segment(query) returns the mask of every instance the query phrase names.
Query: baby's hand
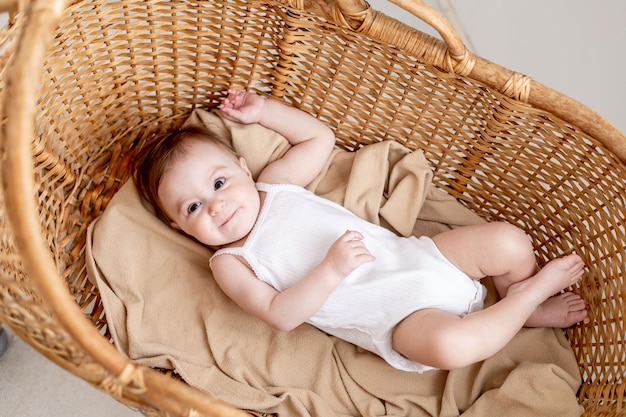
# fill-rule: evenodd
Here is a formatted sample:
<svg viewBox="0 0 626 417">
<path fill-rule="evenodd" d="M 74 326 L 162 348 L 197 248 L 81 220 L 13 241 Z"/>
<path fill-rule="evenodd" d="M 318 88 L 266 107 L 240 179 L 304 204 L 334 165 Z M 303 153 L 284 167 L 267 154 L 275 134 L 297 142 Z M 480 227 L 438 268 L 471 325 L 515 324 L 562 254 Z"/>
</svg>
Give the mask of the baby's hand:
<svg viewBox="0 0 626 417">
<path fill-rule="evenodd" d="M 263 98 L 256 94 L 241 90 L 228 89 L 228 96 L 224 99 L 220 105 L 220 109 L 222 113 L 227 119 L 244 124 L 257 123 L 261 120 L 262 112 L 265 100 Z"/>
<path fill-rule="evenodd" d="M 337 240 L 330 247 L 324 261 L 342 278 L 344 278 L 361 265 L 368 262 L 372 262 L 376 259 L 365 246 L 362 240 L 364 238 L 362 234 L 356 231 L 352 231 L 348 230 Z"/>
</svg>

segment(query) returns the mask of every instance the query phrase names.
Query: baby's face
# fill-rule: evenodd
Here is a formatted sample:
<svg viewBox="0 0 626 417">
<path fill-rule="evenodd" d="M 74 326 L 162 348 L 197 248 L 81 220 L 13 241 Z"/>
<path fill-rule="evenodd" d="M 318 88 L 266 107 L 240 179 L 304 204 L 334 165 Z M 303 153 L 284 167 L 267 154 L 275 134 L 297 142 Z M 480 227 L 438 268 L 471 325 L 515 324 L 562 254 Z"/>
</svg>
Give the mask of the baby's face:
<svg viewBox="0 0 626 417">
<path fill-rule="evenodd" d="M 172 161 L 162 178 L 158 190 L 158 196 L 165 211 L 172 220 L 172 226 L 183 231 L 208 246 L 217 247 L 236 242 L 246 237 L 254 225 L 260 210 L 260 198 L 253 179 L 243 158 L 238 158 L 219 146 L 208 142 L 190 140 L 185 145 L 185 153 Z"/>
</svg>

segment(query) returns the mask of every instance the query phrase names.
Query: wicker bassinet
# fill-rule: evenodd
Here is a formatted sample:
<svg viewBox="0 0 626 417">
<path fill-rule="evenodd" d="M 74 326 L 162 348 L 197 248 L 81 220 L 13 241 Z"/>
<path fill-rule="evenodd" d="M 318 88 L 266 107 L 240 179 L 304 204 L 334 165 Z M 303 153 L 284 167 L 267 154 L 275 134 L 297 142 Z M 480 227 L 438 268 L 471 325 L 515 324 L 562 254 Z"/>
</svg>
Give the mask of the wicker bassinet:
<svg viewBox="0 0 626 417">
<path fill-rule="evenodd" d="M 339 147 L 351 150 L 376 141 L 396 140 L 413 149 L 422 148 L 435 170 L 435 183 L 485 219 L 510 221 L 532 233 L 541 263 L 576 247 L 589 268 L 577 290 L 589 305 L 589 320 L 566 331 L 584 377 L 578 397 L 588 416 L 617 416 L 626 413 L 625 342 L 626 288 L 626 137 L 611 124 L 582 105 L 538 83 L 468 52 L 448 22 L 418 1 L 402 5 L 434 27 L 445 41 L 425 35 L 371 9 L 363 0 L 199 0 L 194 2 L 155 0 L 62 1 L 42 0 L 26 4 L 0 33 L 2 109 L 2 160 L 0 319 L 47 358 L 147 415 L 236 415 L 245 414 L 159 372 L 132 364 L 109 343 L 105 317 L 97 290 L 87 281 L 84 258 L 87 224 L 102 212 L 110 198 L 128 177 L 132 151 L 160 133 L 179 125 L 194 107 L 213 105 L 227 86 L 252 89 L 271 95 L 313 114 L 335 129 Z"/>
</svg>

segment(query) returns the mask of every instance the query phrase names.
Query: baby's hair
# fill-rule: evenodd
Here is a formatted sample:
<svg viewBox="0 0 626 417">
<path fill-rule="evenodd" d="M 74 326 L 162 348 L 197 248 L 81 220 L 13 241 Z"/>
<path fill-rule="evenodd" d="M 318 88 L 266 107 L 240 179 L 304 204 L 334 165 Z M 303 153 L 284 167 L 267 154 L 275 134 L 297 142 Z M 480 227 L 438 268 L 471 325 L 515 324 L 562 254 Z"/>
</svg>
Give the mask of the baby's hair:
<svg viewBox="0 0 626 417">
<path fill-rule="evenodd" d="M 237 155 L 228 141 L 214 132 L 200 127 L 187 127 L 170 132 L 142 148 L 135 157 L 133 163 L 134 179 L 138 192 L 143 199 L 152 206 L 157 217 L 169 225 L 171 220 L 163 208 L 158 195 L 158 189 L 164 174 L 172 162 L 178 157 L 186 153 L 185 143 L 190 140 L 206 141 L 222 147 L 236 156 Z"/>
</svg>

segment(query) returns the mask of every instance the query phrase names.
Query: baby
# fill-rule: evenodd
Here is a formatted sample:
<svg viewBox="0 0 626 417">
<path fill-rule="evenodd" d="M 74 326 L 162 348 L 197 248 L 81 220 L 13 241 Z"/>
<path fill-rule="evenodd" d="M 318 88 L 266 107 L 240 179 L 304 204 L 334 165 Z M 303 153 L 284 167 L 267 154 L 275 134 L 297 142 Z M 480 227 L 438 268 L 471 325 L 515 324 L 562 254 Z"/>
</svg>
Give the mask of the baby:
<svg viewBox="0 0 626 417">
<path fill-rule="evenodd" d="M 157 215 L 175 229 L 216 250 L 209 263 L 217 283 L 244 311 L 285 332 L 305 322 L 375 353 L 400 370 L 421 372 L 432 368 L 455 369 L 483 360 L 502 349 L 522 327 L 568 327 L 584 319 L 587 313 L 580 295 L 561 291 L 579 281 L 585 265 L 577 254 L 554 259 L 538 272 L 532 243 L 522 230 L 510 224 L 496 222 L 453 229 L 431 237 L 400 237 L 384 228 L 362 220 L 344 208 L 304 189 L 321 171 L 334 147 L 335 139 L 331 129 L 313 117 L 293 107 L 248 92 L 230 90 L 220 106 L 223 116 L 239 123 L 258 123 L 283 135 L 292 145 L 286 154 L 263 169 L 255 183 L 243 157 L 237 156 L 225 141 L 214 133 L 196 129 L 175 131 L 139 153 L 135 178 L 140 193 L 155 209 Z M 493 305 L 483 309 L 485 289 L 479 280 L 490 275 L 501 299 Z"/>
</svg>

